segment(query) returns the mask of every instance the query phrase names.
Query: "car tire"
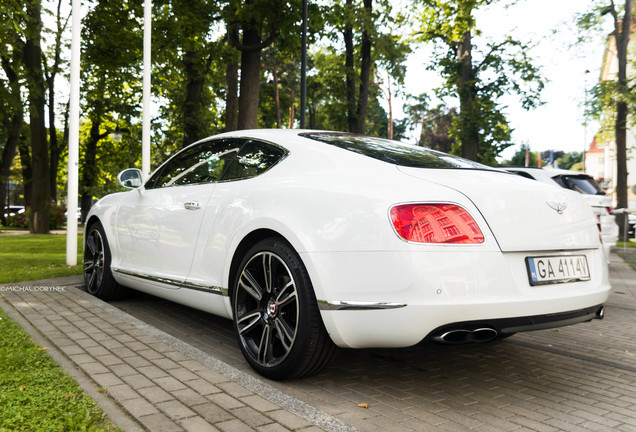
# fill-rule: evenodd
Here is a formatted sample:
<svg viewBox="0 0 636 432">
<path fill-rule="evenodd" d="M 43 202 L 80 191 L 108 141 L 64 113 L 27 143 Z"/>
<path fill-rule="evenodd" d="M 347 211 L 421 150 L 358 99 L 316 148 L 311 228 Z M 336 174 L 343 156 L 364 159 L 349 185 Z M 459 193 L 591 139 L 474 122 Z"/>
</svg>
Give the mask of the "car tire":
<svg viewBox="0 0 636 432">
<path fill-rule="evenodd" d="M 333 356 L 335 348 L 323 324 L 309 275 L 298 253 L 284 239 L 270 238 L 258 242 L 247 252 L 238 268 L 233 286 L 232 297 L 234 328 L 241 351 L 252 368 L 264 377 L 279 380 L 303 377 L 317 373 L 327 365 Z"/>
<path fill-rule="evenodd" d="M 112 275 L 111 266 L 111 254 L 108 242 L 103 227 L 100 222 L 94 222 L 87 228 L 84 243 L 84 275 L 86 290 L 89 293 L 103 300 L 116 300 L 124 298 L 128 294 L 128 290 L 117 283 Z"/>
</svg>

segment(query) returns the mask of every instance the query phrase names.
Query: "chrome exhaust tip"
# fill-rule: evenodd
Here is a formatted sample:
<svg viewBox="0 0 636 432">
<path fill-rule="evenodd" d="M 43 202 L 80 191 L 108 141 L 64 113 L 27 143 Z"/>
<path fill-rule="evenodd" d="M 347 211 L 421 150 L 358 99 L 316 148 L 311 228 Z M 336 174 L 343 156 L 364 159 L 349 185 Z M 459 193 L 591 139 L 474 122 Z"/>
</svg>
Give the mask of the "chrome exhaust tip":
<svg viewBox="0 0 636 432">
<path fill-rule="evenodd" d="M 443 333 L 432 338 L 434 342 L 446 344 L 461 344 L 473 342 L 487 342 L 497 338 L 498 333 L 495 329 L 489 328 L 479 328 L 474 330 L 462 329 L 450 330 Z"/>
<path fill-rule="evenodd" d="M 605 315 L 605 313 L 604 306 L 601 306 L 598 310 L 596 314 L 596 318 L 599 319 L 603 319 Z"/>
</svg>

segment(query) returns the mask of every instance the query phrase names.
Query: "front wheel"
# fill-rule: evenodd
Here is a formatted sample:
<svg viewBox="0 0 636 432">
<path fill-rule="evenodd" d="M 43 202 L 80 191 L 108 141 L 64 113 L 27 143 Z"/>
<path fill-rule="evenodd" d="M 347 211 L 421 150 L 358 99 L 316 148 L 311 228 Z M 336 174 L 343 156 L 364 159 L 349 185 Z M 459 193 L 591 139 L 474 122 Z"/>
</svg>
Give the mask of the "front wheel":
<svg viewBox="0 0 636 432">
<path fill-rule="evenodd" d="M 335 346 L 330 339 L 322 322 L 309 276 L 299 256 L 292 247 L 282 240 L 273 238 L 261 241 L 250 249 L 241 263 L 233 287 L 233 314 L 234 326 L 240 348 L 249 364 L 262 375 L 271 379 L 285 379 L 296 378 L 316 373 L 328 364 L 335 351 Z"/>
<path fill-rule="evenodd" d="M 84 254 L 83 264 L 85 284 L 87 292 L 103 300 L 115 300 L 123 298 L 127 295 L 127 289 L 119 285 L 114 279 L 110 268 L 111 260 L 111 254 L 108 242 L 103 228 L 100 222 L 95 222 L 90 225 L 85 235 Z"/>
</svg>

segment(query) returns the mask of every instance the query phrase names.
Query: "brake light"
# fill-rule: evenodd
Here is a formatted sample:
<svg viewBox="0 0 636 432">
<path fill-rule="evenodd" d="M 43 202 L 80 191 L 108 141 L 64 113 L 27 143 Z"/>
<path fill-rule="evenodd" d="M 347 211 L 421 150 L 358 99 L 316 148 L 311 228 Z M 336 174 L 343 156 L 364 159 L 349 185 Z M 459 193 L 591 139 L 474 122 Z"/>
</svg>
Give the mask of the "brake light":
<svg viewBox="0 0 636 432">
<path fill-rule="evenodd" d="M 405 204 L 392 207 L 390 211 L 391 220 L 398 235 L 404 239 L 409 241 L 423 243 L 454 244 L 478 244 L 483 243 L 484 237 L 476 222 L 468 212 L 460 206 L 452 204 Z"/>
</svg>

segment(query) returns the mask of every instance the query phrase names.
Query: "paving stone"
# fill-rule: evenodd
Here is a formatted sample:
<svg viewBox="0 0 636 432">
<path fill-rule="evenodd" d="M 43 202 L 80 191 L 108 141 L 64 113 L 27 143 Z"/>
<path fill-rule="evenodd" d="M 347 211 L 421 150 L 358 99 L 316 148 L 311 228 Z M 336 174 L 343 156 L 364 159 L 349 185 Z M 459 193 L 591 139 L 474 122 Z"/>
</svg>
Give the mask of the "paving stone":
<svg viewBox="0 0 636 432">
<path fill-rule="evenodd" d="M 144 366 L 136 368 L 136 370 L 144 375 L 149 378 L 154 379 L 167 376 L 167 372 L 166 372 L 159 368 L 151 365 L 152 366 Z"/>
<path fill-rule="evenodd" d="M 170 419 L 164 414 L 160 413 L 156 413 L 154 414 L 146 415 L 139 418 L 139 420 L 149 431 L 156 432 L 180 432 L 184 430 L 183 428 L 176 423 Z"/>
<path fill-rule="evenodd" d="M 223 408 L 227 410 L 232 410 L 244 406 L 244 404 L 239 400 L 228 395 L 224 393 L 217 393 L 206 396 L 209 400 Z"/>
<path fill-rule="evenodd" d="M 254 430 L 248 426 L 244 423 L 237 419 L 234 419 L 226 422 L 218 423 L 215 425 L 220 431 L 227 432 L 251 432 Z"/>
<path fill-rule="evenodd" d="M 258 395 L 252 394 L 253 395 L 246 396 L 239 398 L 240 401 L 260 412 L 266 412 L 275 410 L 280 408 L 279 406 L 269 401 Z"/>
<path fill-rule="evenodd" d="M 268 417 L 272 418 L 272 419 L 286 427 L 293 430 L 298 429 L 305 427 L 312 426 L 307 420 L 303 419 L 292 413 L 285 410 L 280 409 L 280 410 L 271 411 L 267 413 Z"/>
<path fill-rule="evenodd" d="M 193 411 L 178 400 L 172 400 L 164 402 L 158 403 L 155 405 L 159 410 L 165 414 L 170 418 L 174 420 L 182 419 L 196 415 L 194 411 Z"/>
<path fill-rule="evenodd" d="M 178 400 L 182 402 L 187 406 L 198 405 L 203 404 L 209 402 L 206 398 L 195 391 L 189 388 L 184 388 L 184 389 L 172 391 L 171 394 Z"/>
<path fill-rule="evenodd" d="M 106 354 L 108 355 L 97 356 L 94 358 L 102 364 L 106 366 L 110 367 L 114 365 L 119 365 L 123 364 L 123 360 L 120 358 L 111 354 Z"/>
<path fill-rule="evenodd" d="M 273 420 L 252 408 L 250 407 L 244 406 L 231 410 L 231 413 L 243 422 L 252 428 L 272 423 Z"/>
<path fill-rule="evenodd" d="M 161 388 L 153 384 L 152 386 L 136 389 L 139 393 L 151 402 L 156 404 L 157 403 L 169 401 L 174 399 L 174 396 Z"/>
<path fill-rule="evenodd" d="M 153 381 L 165 390 L 169 392 L 186 388 L 186 385 L 172 377 L 160 377 L 158 378 L 153 378 Z"/>
<path fill-rule="evenodd" d="M 219 388 L 201 378 L 197 378 L 199 379 L 191 380 L 184 383 L 202 395 L 205 396 L 221 392 Z"/>
<path fill-rule="evenodd" d="M 107 387 L 115 385 L 123 384 L 123 381 L 117 376 L 111 372 L 105 372 L 107 373 L 95 374 L 91 377 L 102 387 Z"/>
<path fill-rule="evenodd" d="M 180 426 L 187 432 L 216 432 L 219 430 L 213 426 L 200 416 L 184 419 L 179 421 Z"/>
<path fill-rule="evenodd" d="M 143 375 L 136 373 L 138 374 L 128 376 L 125 378 L 126 382 L 134 388 L 138 390 L 144 388 L 154 386 L 154 383 L 149 379 Z"/>
<path fill-rule="evenodd" d="M 129 411 L 132 415 L 138 418 L 149 415 L 159 413 L 156 407 L 145 399 L 141 397 L 127 400 L 124 408 Z"/>
<path fill-rule="evenodd" d="M 108 386 L 106 389 L 109 395 L 110 395 L 114 398 L 121 403 L 129 399 L 134 399 L 139 398 L 139 394 L 135 391 L 127 384 L 122 384 L 118 385 Z"/>
<path fill-rule="evenodd" d="M 127 364 L 114 364 L 116 365 L 111 365 L 109 366 L 112 371 L 123 379 L 127 378 L 126 377 L 138 374 L 138 371 Z"/>
<path fill-rule="evenodd" d="M 211 402 L 203 404 L 189 407 L 196 412 L 207 421 L 213 424 L 220 422 L 227 421 L 233 419 L 234 417 L 231 413 L 223 409 L 217 405 Z"/>
</svg>

